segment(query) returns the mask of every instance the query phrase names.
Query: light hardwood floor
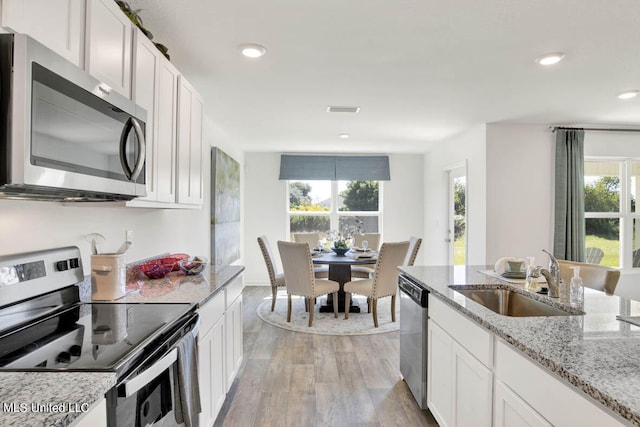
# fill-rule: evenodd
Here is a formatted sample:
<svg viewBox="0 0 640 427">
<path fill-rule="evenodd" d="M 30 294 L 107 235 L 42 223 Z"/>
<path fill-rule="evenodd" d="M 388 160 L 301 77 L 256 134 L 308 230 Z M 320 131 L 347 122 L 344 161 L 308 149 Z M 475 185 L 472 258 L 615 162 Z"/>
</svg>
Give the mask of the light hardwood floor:
<svg viewBox="0 0 640 427">
<path fill-rule="evenodd" d="M 399 332 L 359 336 L 330 336 L 291 332 L 266 324 L 256 314 L 256 308 L 271 293 L 270 286 L 245 287 L 243 294 L 244 361 L 214 426 L 332 426 L 404 426 L 438 426 L 428 411 L 420 410 L 399 372 Z"/>
</svg>

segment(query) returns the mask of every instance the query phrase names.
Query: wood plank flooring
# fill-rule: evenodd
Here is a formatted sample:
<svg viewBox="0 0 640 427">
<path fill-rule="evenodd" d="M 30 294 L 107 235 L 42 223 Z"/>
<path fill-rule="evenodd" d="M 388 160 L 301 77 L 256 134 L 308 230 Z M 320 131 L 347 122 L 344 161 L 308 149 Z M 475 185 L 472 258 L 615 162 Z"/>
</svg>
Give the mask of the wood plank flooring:
<svg viewBox="0 0 640 427">
<path fill-rule="evenodd" d="M 245 287 L 243 294 L 244 361 L 215 423 L 215 427 L 282 426 L 312 426 L 316 427 L 359 426 L 438 426 L 428 411 L 420 410 L 399 372 L 399 332 L 358 336 L 330 336 L 291 332 L 266 324 L 256 314 L 256 307 L 271 294 L 270 286 Z"/>
</svg>

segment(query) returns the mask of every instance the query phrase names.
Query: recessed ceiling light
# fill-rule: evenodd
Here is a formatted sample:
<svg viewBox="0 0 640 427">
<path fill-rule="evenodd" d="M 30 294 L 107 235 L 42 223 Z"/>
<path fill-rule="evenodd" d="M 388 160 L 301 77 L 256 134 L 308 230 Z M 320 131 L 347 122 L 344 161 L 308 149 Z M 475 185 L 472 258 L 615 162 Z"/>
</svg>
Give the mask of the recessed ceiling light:
<svg viewBox="0 0 640 427">
<path fill-rule="evenodd" d="M 351 135 L 348 133 L 339 133 L 338 136 L 342 139 L 346 139 L 350 138 Z"/>
<path fill-rule="evenodd" d="M 620 99 L 629 99 L 634 98 L 640 94 L 640 91 L 636 90 L 632 90 L 630 91 L 626 91 L 619 94 L 616 96 Z"/>
<path fill-rule="evenodd" d="M 554 53 L 549 53 L 544 55 L 540 57 L 535 60 L 538 64 L 546 66 L 557 64 L 559 62 L 566 56 L 566 54 L 562 52 L 552 52 Z"/>
<path fill-rule="evenodd" d="M 241 53 L 246 57 L 253 58 L 258 58 L 262 56 L 266 53 L 266 47 L 256 44 L 244 44 L 240 46 Z"/>
</svg>

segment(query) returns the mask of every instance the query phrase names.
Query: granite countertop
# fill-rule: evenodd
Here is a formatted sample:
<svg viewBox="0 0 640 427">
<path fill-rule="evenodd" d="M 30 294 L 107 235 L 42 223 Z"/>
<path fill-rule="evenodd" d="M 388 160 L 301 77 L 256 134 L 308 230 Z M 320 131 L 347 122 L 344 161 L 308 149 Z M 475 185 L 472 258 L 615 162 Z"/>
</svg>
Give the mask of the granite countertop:
<svg viewBox="0 0 640 427">
<path fill-rule="evenodd" d="M 492 268 L 487 266 L 445 267 L 404 266 L 399 268 L 402 272 L 421 283 L 434 295 L 527 355 L 535 362 L 552 372 L 574 387 L 599 402 L 631 423 L 640 426 L 640 337 L 640 328 L 616 319 L 616 315 L 640 316 L 640 302 L 626 299 L 585 288 L 584 315 L 537 317 L 512 317 L 500 315 L 470 300 L 449 288 L 448 285 L 503 285 L 513 287 L 524 293 L 523 285 L 508 283 L 480 272 Z M 531 293 L 535 298 L 575 312 L 576 307 L 571 308 L 565 296 L 555 299 Z"/>
<path fill-rule="evenodd" d="M 60 426 L 69 425 L 116 384 L 116 373 L 56 372 L 0 372 L 0 426 L 23 426 L 27 425 Z M 128 294 L 113 302 L 122 303 L 189 303 L 197 306 L 204 304 L 244 270 L 243 266 L 227 266 L 220 268 L 208 268 L 201 275 L 187 276 L 181 273 L 170 273 L 166 278 L 154 280 L 142 279 L 137 275 L 127 285 Z M 85 301 L 91 301 L 91 290 L 90 279 L 80 285 L 81 299 Z"/>
<path fill-rule="evenodd" d="M 134 277 L 128 279 L 127 294 L 115 302 L 122 303 L 189 303 L 201 306 L 222 290 L 227 283 L 244 271 L 244 266 L 235 266 L 213 267 L 209 266 L 204 272 L 198 275 L 187 276 L 180 272 L 169 273 L 165 278 L 152 280 L 146 278 L 142 275 L 134 273 Z"/>
</svg>

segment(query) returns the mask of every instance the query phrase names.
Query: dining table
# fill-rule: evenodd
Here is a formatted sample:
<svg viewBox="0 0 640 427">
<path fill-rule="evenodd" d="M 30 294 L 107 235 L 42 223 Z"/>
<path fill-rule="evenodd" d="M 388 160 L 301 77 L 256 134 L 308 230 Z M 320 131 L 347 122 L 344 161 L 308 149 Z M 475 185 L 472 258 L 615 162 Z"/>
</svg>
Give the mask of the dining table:
<svg viewBox="0 0 640 427">
<path fill-rule="evenodd" d="M 344 284 L 351 281 L 351 267 L 354 265 L 369 265 L 377 263 L 377 253 L 372 251 L 365 254 L 354 251 L 343 255 L 339 255 L 333 252 L 320 252 L 314 251 L 312 254 L 312 262 L 316 265 L 328 265 L 328 279 L 338 282 L 340 286 L 338 293 L 338 311 L 345 312 L 345 299 Z M 334 303 L 332 294 L 328 294 L 326 304 L 320 306 L 319 312 L 333 312 L 333 305 Z M 353 298 L 351 298 L 349 309 L 349 313 L 359 313 L 361 308 L 353 303 Z"/>
</svg>

